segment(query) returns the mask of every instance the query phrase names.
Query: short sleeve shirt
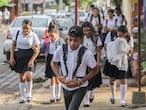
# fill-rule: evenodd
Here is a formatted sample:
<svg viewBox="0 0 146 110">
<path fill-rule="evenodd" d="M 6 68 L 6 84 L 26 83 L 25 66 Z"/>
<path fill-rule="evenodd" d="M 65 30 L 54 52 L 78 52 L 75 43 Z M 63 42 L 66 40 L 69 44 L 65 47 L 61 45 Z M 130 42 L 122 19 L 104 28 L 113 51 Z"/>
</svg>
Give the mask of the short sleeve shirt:
<svg viewBox="0 0 146 110">
<path fill-rule="evenodd" d="M 66 77 L 67 80 L 72 80 L 73 78 L 73 74 L 77 64 L 77 62 L 76 62 L 78 57 L 77 57 L 79 50 L 81 46 L 81 45 L 77 48 L 79 49 L 73 50 L 71 49 L 69 45 L 68 44 L 68 49 L 67 62 L 68 74 L 66 73 L 66 69 L 64 63 L 63 57 L 63 53 L 62 46 L 58 47 L 53 56 L 53 61 L 56 62 L 60 62 L 61 66 L 62 73 L 63 75 L 67 75 L 67 79 Z M 96 65 L 96 61 L 92 53 L 87 49 L 84 54 L 82 60 L 81 64 L 80 65 L 77 70 L 76 75 L 76 77 L 84 77 L 86 75 L 86 71 L 87 67 L 94 68 Z M 68 90 L 74 90 L 78 88 L 80 87 L 70 88 L 65 86 L 67 85 L 62 84 L 62 87 Z M 88 81 L 86 81 L 82 86 L 82 87 L 86 87 L 88 85 Z"/>
<path fill-rule="evenodd" d="M 104 28 L 106 26 L 110 29 L 114 29 L 112 28 L 116 27 L 116 18 L 114 16 L 113 19 L 108 19 L 110 18 L 105 19 L 103 24 Z"/>
<path fill-rule="evenodd" d="M 102 42 L 100 38 L 99 36 L 98 39 L 96 43 L 98 44 L 92 43 L 94 42 L 90 39 L 92 38 L 86 38 L 88 37 L 84 36 L 83 45 L 90 50 L 93 54 L 94 55 L 98 54 L 97 53 L 96 48 L 96 46 L 102 46 Z"/>
<path fill-rule="evenodd" d="M 14 41 L 16 41 L 16 48 L 23 49 L 28 49 L 32 48 L 37 45 L 41 43 L 40 42 L 37 35 L 33 32 L 29 32 L 31 33 L 26 36 L 23 36 L 22 33 L 22 31 L 20 31 L 17 38 L 17 42 L 16 40 L 16 36 L 14 37 L 13 38 Z"/>
</svg>

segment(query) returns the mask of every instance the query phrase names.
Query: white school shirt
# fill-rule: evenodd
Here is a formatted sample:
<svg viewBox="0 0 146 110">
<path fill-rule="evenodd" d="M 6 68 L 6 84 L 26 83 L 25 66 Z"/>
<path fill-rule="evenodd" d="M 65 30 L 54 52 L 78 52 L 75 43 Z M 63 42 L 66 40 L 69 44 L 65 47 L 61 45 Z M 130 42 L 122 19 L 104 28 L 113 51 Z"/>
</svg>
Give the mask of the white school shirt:
<svg viewBox="0 0 146 110">
<path fill-rule="evenodd" d="M 112 42 L 111 36 L 111 32 L 107 32 L 109 33 L 107 34 L 105 39 L 104 44 L 108 44 L 108 43 Z M 116 39 L 116 35 L 113 39 L 115 40 Z"/>
<path fill-rule="evenodd" d="M 113 65 L 114 65 L 120 70 L 127 71 L 128 69 L 128 55 L 130 48 L 130 47 L 127 42 L 125 38 L 117 37 L 115 41 L 112 43 L 114 43 L 113 46 L 113 50 L 112 48 L 113 53 L 113 57 L 110 63 Z"/>
<path fill-rule="evenodd" d="M 16 48 L 23 49 L 28 49 L 32 48 L 37 45 L 41 43 L 40 42 L 37 35 L 33 32 L 31 31 L 28 35 L 24 37 L 22 33 L 22 31 L 20 31 L 17 38 L 17 42 L 16 39 L 16 35 L 12 38 L 15 42 L 16 40 Z"/>
<path fill-rule="evenodd" d="M 9 19 L 10 17 L 10 12 L 8 10 L 3 12 L 4 18 L 5 19 Z"/>
<path fill-rule="evenodd" d="M 54 54 L 55 51 L 57 47 L 56 48 L 56 43 L 59 38 L 58 36 L 54 42 L 52 42 L 49 38 L 49 52 L 47 53 L 52 54 Z"/>
<path fill-rule="evenodd" d="M 73 78 L 73 74 L 77 64 L 76 60 L 77 61 L 79 49 L 81 48 L 81 44 L 76 50 L 72 50 L 68 44 L 68 51 L 67 60 L 68 76 L 66 72 L 65 64 L 64 66 L 63 53 L 62 46 L 59 46 L 56 50 L 53 56 L 53 62 L 60 62 L 61 66 L 61 68 L 63 76 L 64 76 L 67 75 L 66 80 L 67 79 L 68 80 L 72 80 Z M 77 68 L 76 77 L 84 77 L 86 75 L 86 71 L 87 67 L 94 68 L 96 65 L 96 61 L 92 53 L 87 49 L 84 54 L 82 60 L 82 61 L 78 69 Z M 63 88 L 68 90 L 71 91 L 77 89 L 81 87 L 87 87 L 88 83 L 88 81 L 85 82 L 79 87 L 70 88 L 63 84 L 61 84 Z"/>
<path fill-rule="evenodd" d="M 101 37 L 98 37 L 97 44 L 93 43 L 94 42 L 90 39 L 92 38 L 86 38 L 88 37 L 84 36 L 83 45 L 90 50 L 93 54 L 94 55 L 98 54 L 97 53 L 96 48 L 96 46 L 102 46 L 102 42 L 100 38 Z"/>
<path fill-rule="evenodd" d="M 117 22 L 116 24 L 116 18 L 114 16 L 113 19 L 110 19 L 108 18 L 104 20 L 103 27 L 107 26 L 109 29 L 114 29 L 112 28 L 116 27 Z M 104 30 L 103 28 L 103 32 L 106 32 Z"/>
<path fill-rule="evenodd" d="M 118 15 L 120 16 L 115 15 L 115 17 L 117 20 L 117 26 L 119 26 L 123 25 L 124 17 L 123 19 L 122 14 Z"/>
<path fill-rule="evenodd" d="M 96 32 L 98 32 L 98 26 L 96 26 L 97 22 L 99 23 L 99 19 L 98 16 L 96 17 L 93 16 L 92 21 L 90 21 L 91 17 L 90 18 L 89 20 L 88 18 L 88 22 L 92 22 L 91 23 L 94 27 Z M 103 24 L 103 19 L 100 15 L 100 24 Z"/>
</svg>

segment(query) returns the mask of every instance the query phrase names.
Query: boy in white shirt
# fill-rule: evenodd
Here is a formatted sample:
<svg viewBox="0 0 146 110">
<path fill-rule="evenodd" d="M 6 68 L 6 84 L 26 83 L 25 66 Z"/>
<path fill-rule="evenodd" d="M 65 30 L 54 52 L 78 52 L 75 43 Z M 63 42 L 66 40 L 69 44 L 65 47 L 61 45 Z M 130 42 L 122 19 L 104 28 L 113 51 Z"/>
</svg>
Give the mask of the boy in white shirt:
<svg viewBox="0 0 146 110">
<path fill-rule="evenodd" d="M 85 95 L 87 88 L 88 84 L 88 80 L 92 78 L 92 77 L 96 75 L 98 68 L 96 62 L 96 61 L 93 55 L 89 50 L 85 49 L 84 54 L 81 55 L 82 59 L 79 65 L 78 64 L 79 59 L 80 61 L 79 54 L 82 48 L 84 48 L 81 44 L 83 37 L 83 31 L 81 27 L 79 26 L 72 26 L 69 30 L 68 35 L 69 35 L 67 47 L 67 52 L 64 52 L 64 46 L 60 46 L 55 52 L 52 59 L 51 66 L 55 74 L 58 78 L 62 85 L 63 89 L 65 104 L 66 110 L 78 110 L 83 98 Z M 60 62 L 61 67 L 62 75 L 59 72 L 58 65 L 56 65 Z M 88 67 L 92 68 L 91 69 L 87 74 L 86 72 L 87 67 Z"/>
</svg>

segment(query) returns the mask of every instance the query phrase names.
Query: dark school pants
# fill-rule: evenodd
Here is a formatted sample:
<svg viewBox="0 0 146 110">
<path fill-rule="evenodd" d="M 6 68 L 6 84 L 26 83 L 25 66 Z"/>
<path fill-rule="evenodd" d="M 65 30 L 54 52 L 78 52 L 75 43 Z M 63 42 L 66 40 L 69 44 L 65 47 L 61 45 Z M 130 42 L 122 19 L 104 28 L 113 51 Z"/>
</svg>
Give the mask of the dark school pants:
<svg viewBox="0 0 146 110">
<path fill-rule="evenodd" d="M 69 90 L 63 89 L 63 91 L 64 97 L 66 110 L 79 110 L 80 105 L 84 97 L 87 90 L 87 88 L 85 87 L 84 87 L 71 91 L 67 91 Z"/>
</svg>

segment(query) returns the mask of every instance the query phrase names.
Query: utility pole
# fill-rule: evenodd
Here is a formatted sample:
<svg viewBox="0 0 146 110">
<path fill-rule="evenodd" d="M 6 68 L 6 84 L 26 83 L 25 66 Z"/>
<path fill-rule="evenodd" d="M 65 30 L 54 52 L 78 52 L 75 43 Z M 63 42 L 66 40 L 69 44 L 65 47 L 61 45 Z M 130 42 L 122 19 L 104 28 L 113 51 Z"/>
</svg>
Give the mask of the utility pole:
<svg viewBox="0 0 146 110">
<path fill-rule="evenodd" d="M 75 24 L 78 25 L 78 0 L 75 0 Z"/>
<path fill-rule="evenodd" d="M 11 20 L 13 20 L 15 15 L 15 9 L 14 0 L 11 0 L 12 6 L 12 11 L 11 16 Z"/>
</svg>

